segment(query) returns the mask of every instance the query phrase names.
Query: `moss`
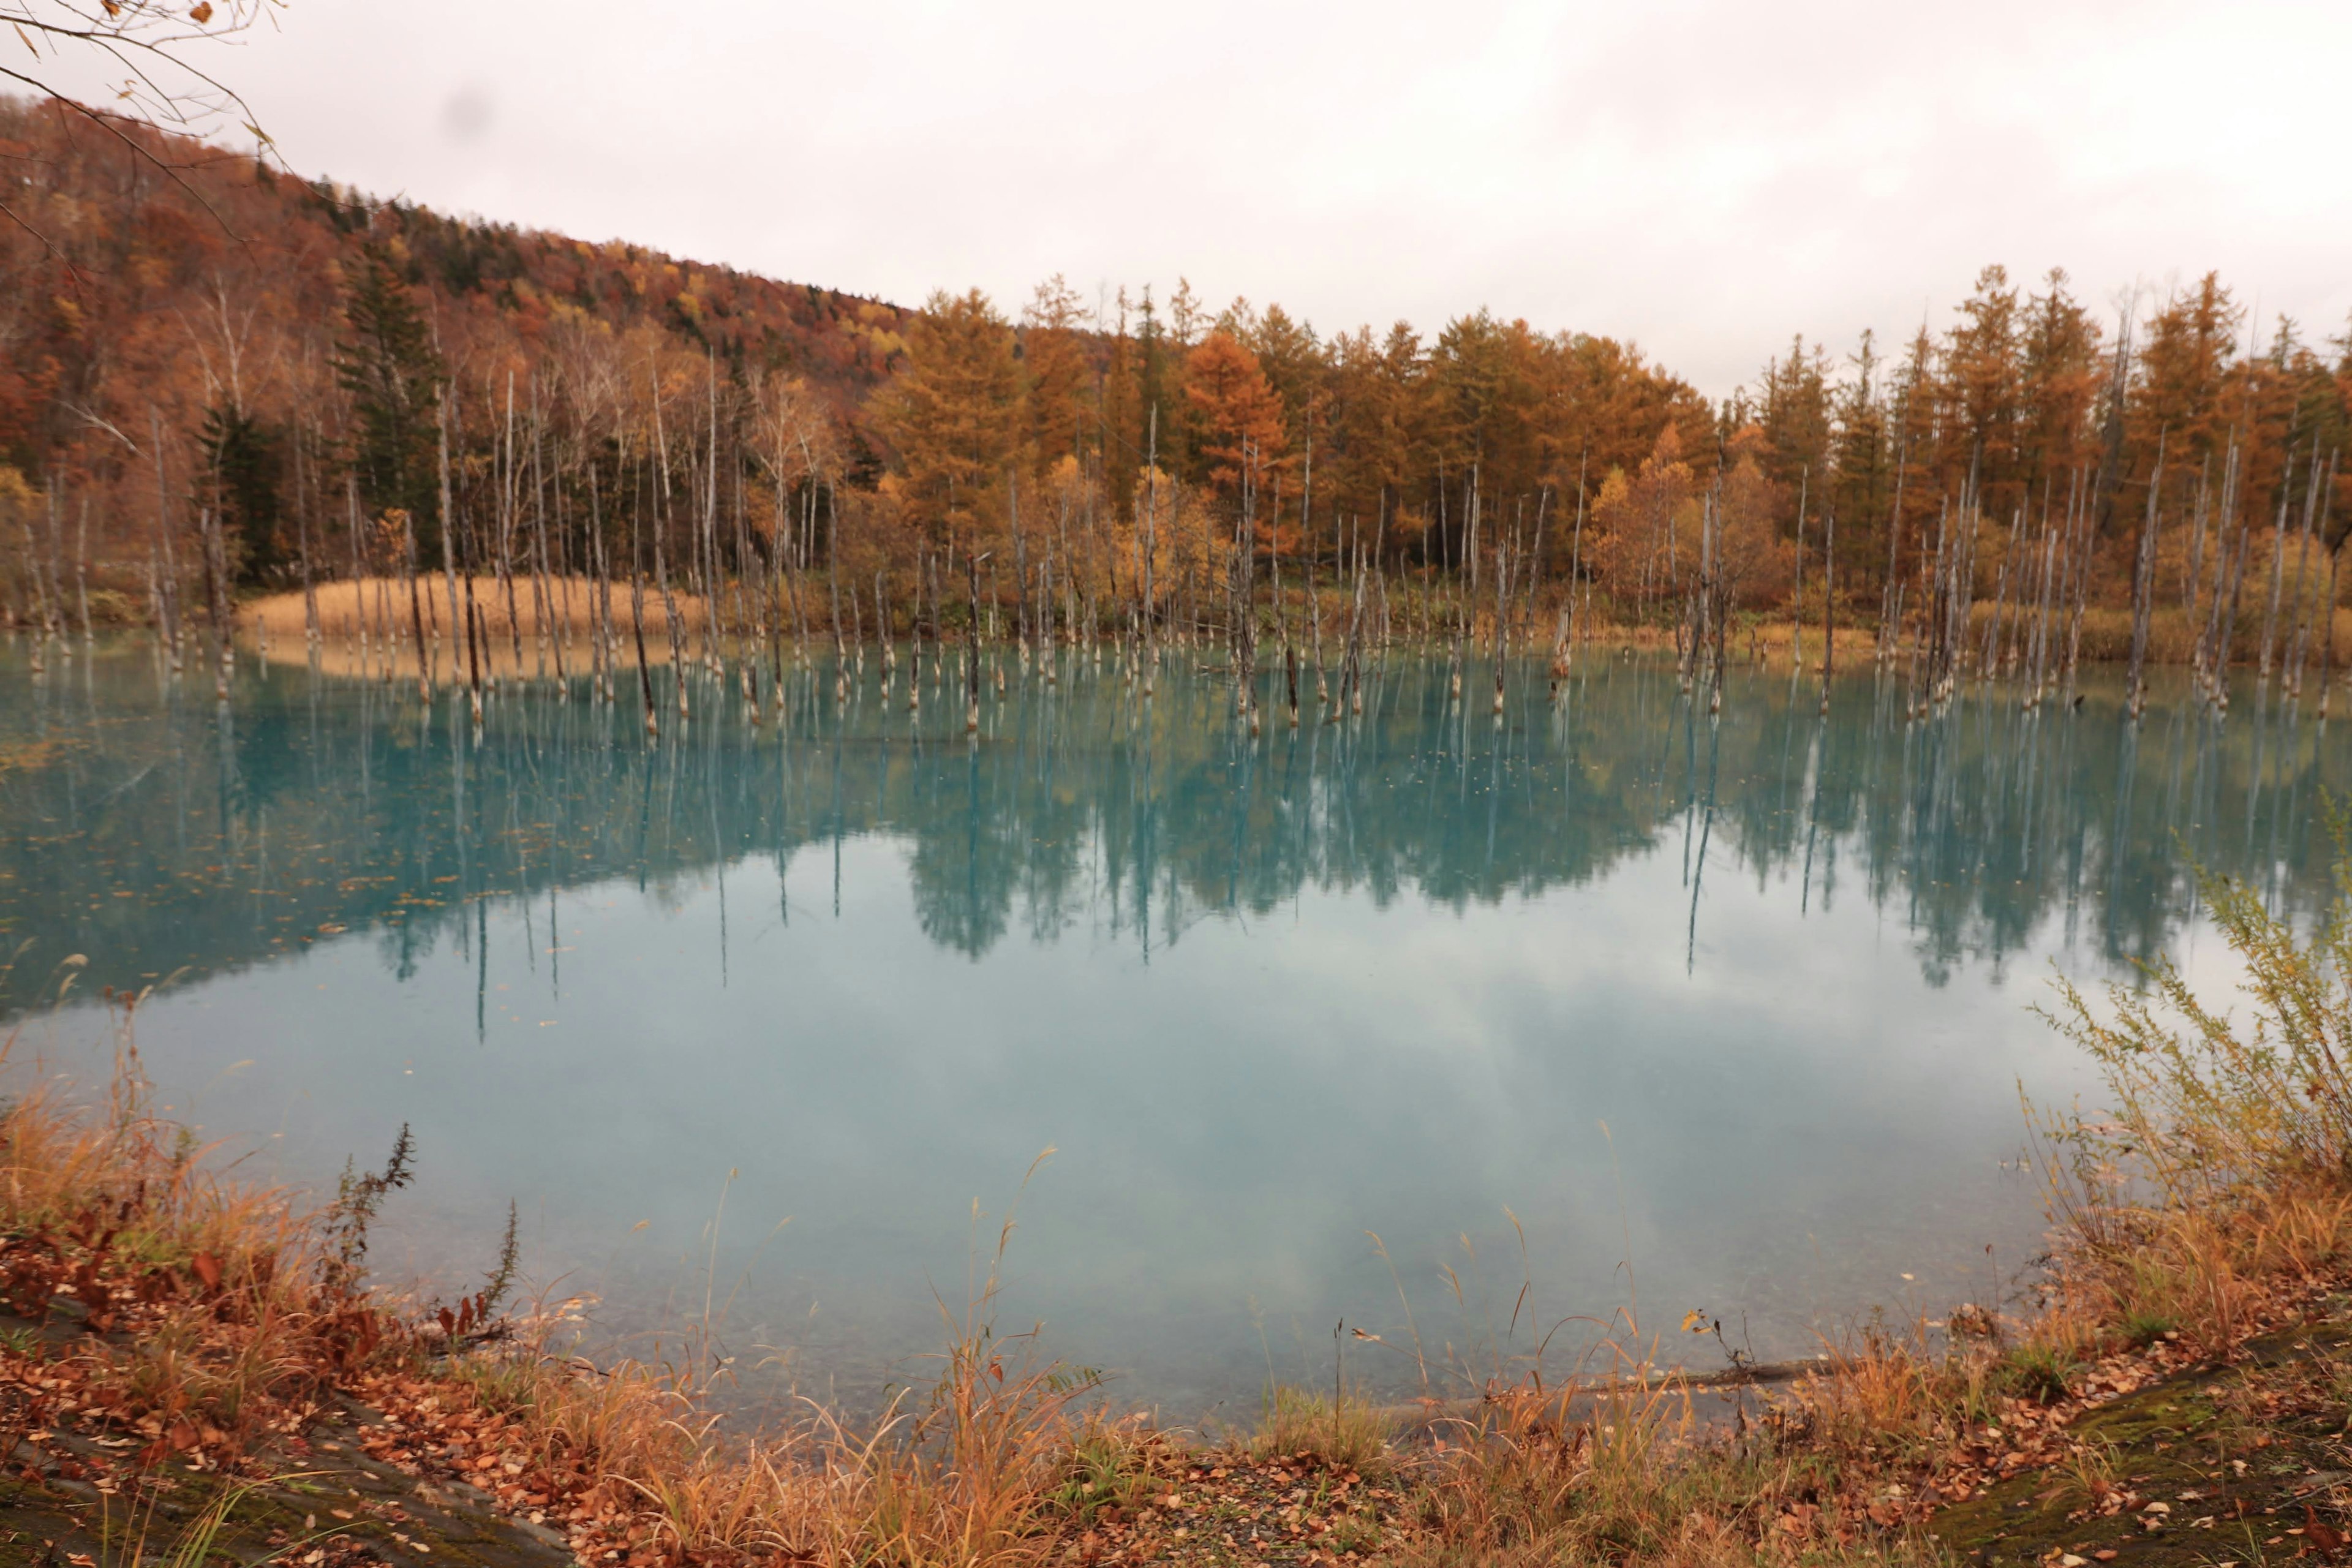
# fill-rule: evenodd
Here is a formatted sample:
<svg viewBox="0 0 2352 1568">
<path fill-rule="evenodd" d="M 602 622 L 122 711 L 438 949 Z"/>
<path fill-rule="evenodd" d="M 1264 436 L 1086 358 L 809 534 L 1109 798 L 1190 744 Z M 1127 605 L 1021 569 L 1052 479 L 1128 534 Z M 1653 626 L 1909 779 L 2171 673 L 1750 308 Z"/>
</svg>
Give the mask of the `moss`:
<svg viewBox="0 0 2352 1568">
<path fill-rule="evenodd" d="M 2044 1470 L 2023 1473 L 1937 1512 L 1927 1528 L 1938 1542 L 1962 1560 L 1982 1564 L 2044 1563 L 2071 1556 L 2123 1568 L 2205 1568 L 2224 1561 L 2253 1565 L 2302 1552 L 2306 1505 L 2326 1524 L 2337 1523 L 2328 1477 L 2345 1480 L 2342 1412 L 2321 1409 L 2303 1394 L 2347 1363 L 2346 1334 L 2342 1325 L 2299 1329 L 2253 1341 L 2237 1367 L 2190 1372 L 2125 1396 L 2075 1422 L 2070 1435 L 2085 1449 L 2096 1449 L 2120 1496 L 2108 1512 L 2063 1473 Z M 2245 1419 L 2248 1409 L 2267 1418 Z"/>
</svg>

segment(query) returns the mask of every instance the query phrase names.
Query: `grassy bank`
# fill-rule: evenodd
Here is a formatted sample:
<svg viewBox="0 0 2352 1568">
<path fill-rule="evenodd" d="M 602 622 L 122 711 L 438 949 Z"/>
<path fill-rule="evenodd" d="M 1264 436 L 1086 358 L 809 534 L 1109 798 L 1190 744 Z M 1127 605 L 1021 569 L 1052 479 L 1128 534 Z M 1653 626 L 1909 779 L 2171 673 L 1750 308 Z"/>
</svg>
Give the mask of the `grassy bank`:
<svg viewBox="0 0 2352 1568">
<path fill-rule="evenodd" d="M 2061 989 L 2051 1018 L 2104 1067 L 2111 1102 L 2095 1120 L 2036 1109 L 2028 1117 L 2053 1216 L 2052 1257 L 2016 1300 L 1956 1304 L 1938 1320 L 1860 1321 L 1796 1375 L 1702 1389 L 1627 1321 L 1558 1331 L 1538 1352 L 1452 1370 L 1418 1412 L 1372 1409 L 1346 1387 L 1271 1390 L 1255 1431 L 1203 1436 L 1108 1415 L 1095 1380 L 995 1321 L 994 1274 L 943 1322 L 930 1384 L 861 1426 L 820 1407 L 753 1436 L 725 1430 L 703 1402 L 707 1362 L 588 1363 L 568 1353 L 572 1325 L 510 1304 L 511 1247 L 475 1292 L 447 1302 L 402 1297 L 368 1278 L 368 1226 L 408 1178 L 404 1150 L 324 1200 L 251 1184 L 150 1104 L 133 1043 L 136 997 L 109 997 L 119 1068 L 102 1092 L 82 1099 L 16 1062 L 0 1144 L 0 1561 L 98 1563 L 1577 1563 L 1733 1564 L 1837 1561 L 2250 1565 L 2340 1548 L 2339 1487 L 2352 1481 L 2352 910 L 2298 939 L 2241 888 L 2208 889 L 2248 978 L 2232 1016 L 2162 968 L 2141 989 L 2092 1001 Z"/>
<path fill-rule="evenodd" d="M 598 584 L 577 576 L 509 582 L 479 576 L 469 584 L 484 633 L 478 651 L 486 678 L 523 678 L 543 672 L 551 658 L 541 639 L 562 639 L 572 674 L 585 672 L 589 637 L 598 626 Z M 341 672 L 364 669 L 355 652 L 361 636 L 394 641 L 395 668 L 414 675 L 413 626 L 421 622 L 430 643 L 445 643 L 446 596 L 441 577 L 419 577 L 415 601 L 402 579 L 322 582 L 314 591 L 324 662 Z M 1725 647 L 1731 662 L 1787 664 L 1801 646 L 1807 668 L 1818 669 L 1824 650 L 1819 605 L 1812 603 L 1800 630 L 1787 607 L 1735 611 Z M 1574 636 L 1580 658 L 1626 648 L 1673 649 L 1677 633 L 1673 612 L 1579 595 Z M 310 607 L 297 590 L 249 598 L 236 611 L 237 630 L 283 662 L 302 662 Z M 698 656 L 712 616 L 707 601 L 677 590 L 668 598 L 648 592 L 641 610 L 647 664 L 667 665 L 673 656 L 668 614 L 676 607 L 679 638 Z M 1422 599 L 1418 584 L 1400 584 L 1391 629 L 1399 646 L 1449 653 L 1454 646 L 1454 602 L 1447 595 Z M 2081 618 L 2079 657 L 2090 663 L 2122 663 L 2129 659 L 2133 619 L 2127 606 L 2087 605 Z M 1881 608 L 1874 601 L 1846 600 L 1837 606 L 1837 667 L 1857 671 L 1875 660 Z M 1549 592 L 1513 614 L 1508 644 L 1517 657 L 1540 657 L 1550 650 L 1568 595 Z M 2147 657 L 2153 665 L 2188 665 L 2203 627 L 2176 605 L 2151 612 Z M 831 647 L 824 595 L 812 591 L 799 616 L 785 615 L 774 635 L 783 646 Z M 2352 610 L 2337 610 L 2332 643 L 2323 624 L 2308 630 L 2305 678 L 2317 682 L 2325 647 L 2336 668 L 2352 656 Z M 1311 640 L 1307 596 L 1293 589 L 1281 612 L 1265 606 L 1260 653 L 1279 668 L 1277 613 L 1304 644 Z M 1346 595 L 1328 588 L 1318 595 L 1329 658 L 1339 659 L 1350 609 Z M 631 603 L 625 585 L 614 589 L 611 611 L 622 664 L 636 658 Z M 748 613 L 739 602 L 722 611 L 719 635 L 739 656 L 761 642 L 740 623 Z M 2248 610 L 2231 645 L 2236 665 L 2258 662 L 2261 616 Z M 1468 652 L 1481 662 L 1493 652 L 1492 613 L 1475 608 Z M 1972 605 L 1965 641 L 1975 651 L 1994 628 L 1995 605 Z M 1223 633 L 1204 628 L 1189 640 L 1172 627 L 1161 637 L 1166 646 L 1223 645 Z M 2061 661 L 2072 627 L 2063 615 L 2053 619 L 2053 668 Z M 2000 615 L 2006 648 L 2027 623 L 2012 605 Z M 1893 653 L 1898 668 L 1910 658 L 1916 626 L 1907 625 Z M 871 641 L 877 628 L 863 621 L 841 627 L 845 638 Z M 1001 640 L 1016 635 L 1001 605 L 990 636 Z M 961 613 L 949 616 L 947 638 L 961 642 Z M 2282 668 L 2289 658 L 2284 634 L 2275 653 Z M 1097 637 L 1117 637 L 1119 628 L 1107 623 Z"/>
</svg>

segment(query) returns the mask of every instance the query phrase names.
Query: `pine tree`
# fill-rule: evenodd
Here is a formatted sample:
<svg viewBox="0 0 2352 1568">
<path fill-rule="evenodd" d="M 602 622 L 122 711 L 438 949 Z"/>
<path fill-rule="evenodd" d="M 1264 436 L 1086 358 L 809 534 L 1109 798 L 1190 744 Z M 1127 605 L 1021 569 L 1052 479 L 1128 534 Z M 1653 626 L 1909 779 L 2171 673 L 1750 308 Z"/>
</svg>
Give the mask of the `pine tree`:
<svg viewBox="0 0 2352 1568">
<path fill-rule="evenodd" d="M 363 246 L 344 301 L 345 332 L 336 344 L 333 364 L 340 384 L 352 399 L 355 430 L 349 457 L 362 501 L 373 512 L 403 508 L 416 521 L 421 546 L 429 560 L 438 561 L 437 482 L 435 410 L 444 370 L 395 254 L 388 245 L 373 239 Z"/>
<path fill-rule="evenodd" d="M 1883 363 L 1877 354 L 1874 332 L 1864 331 L 1857 353 L 1849 359 L 1854 373 L 1836 395 L 1832 472 L 1827 496 L 1841 522 L 1841 548 L 1849 561 L 1874 568 L 1883 563 L 1893 489 L 1893 451 L 1887 410 L 1881 400 Z"/>
<path fill-rule="evenodd" d="M 1768 362 L 1758 411 L 1765 440 L 1760 465 L 1777 490 L 1778 522 L 1787 531 L 1794 530 L 1797 508 L 1810 489 L 1815 505 L 1807 509 L 1818 521 L 1819 483 L 1828 472 L 1832 441 L 1832 398 L 1825 352 L 1818 344 L 1809 349 L 1801 334 L 1793 338 L 1788 357 Z"/>
<path fill-rule="evenodd" d="M 283 460 L 280 431 L 230 402 L 207 408 L 201 437 L 211 502 L 225 529 L 229 546 L 231 576 L 240 585 L 259 585 L 272 582 L 287 564 L 288 550 L 280 531 Z"/>
</svg>

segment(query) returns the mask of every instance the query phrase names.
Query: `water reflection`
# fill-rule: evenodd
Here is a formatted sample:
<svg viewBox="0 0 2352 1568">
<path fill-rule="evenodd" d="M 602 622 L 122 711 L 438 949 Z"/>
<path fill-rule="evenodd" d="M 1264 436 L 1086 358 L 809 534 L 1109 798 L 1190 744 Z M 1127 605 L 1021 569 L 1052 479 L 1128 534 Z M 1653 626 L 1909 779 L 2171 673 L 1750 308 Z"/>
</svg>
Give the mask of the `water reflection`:
<svg viewBox="0 0 2352 1568">
<path fill-rule="evenodd" d="M 92 956 L 95 977 L 115 983 L 244 965 L 341 931 L 373 931 L 402 974 L 438 942 L 471 946 L 472 905 L 625 876 L 651 895 L 697 870 L 885 833 L 906 840 L 916 917 L 932 941 L 978 960 L 1009 938 L 1051 943 L 1072 932 L 1129 942 L 1146 961 L 1206 916 L 1270 917 L 1309 887 L 1390 904 L 1404 895 L 1457 910 L 1591 882 L 1628 857 L 1670 843 L 1686 865 L 1695 962 L 1706 875 L 1798 876 L 1800 916 L 1859 875 L 1864 898 L 1900 921 L 1926 973 L 1940 980 L 1970 957 L 2004 963 L 2055 913 L 2112 961 L 2153 956 L 2177 935 L 2194 904 L 2189 861 L 2260 879 L 2273 899 L 2300 910 L 2326 892 L 2314 803 L 2334 746 L 2292 706 L 2242 705 L 2230 721 L 2175 701 L 2130 727 L 2103 683 L 2072 713 L 2025 714 L 1997 696 L 1908 725 L 1865 677 L 1842 682 L 1828 721 L 1782 678 L 1748 679 L 1717 721 L 1693 711 L 1663 668 L 1606 659 L 1550 709 L 1528 679 L 1507 723 L 1444 701 L 1444 669 L 1409 665 L 1389 674 L 1361 720 L 1248 734 L 1232 721 L 1224 682 L 1171 673 L 1150 704 L 1115 675 L 1013 689 L 970 742 L 947 701 L 909 719 L 866 680 L 840 706 L 824 667 L 795 680 L 785 722 L 753 726 L 714 689 L 697 706 L 708 717 L 666 745 L 646 742 L 634 715 L 536 689 L 495 700 L 478 736 L 447 701 L 428 712 L 411 689 L 247 667 L 228 706 L 183 685 L 160 689 L 129 651 L 40 685 L 13 675 L 0 716 L 0 816 L 11 828 L 0 858 L 0 931 Z"/>
<path fill-rule="evenodd" d="M 2065 1093 L 2080 1076 L 2024 1009 L 2048 958 L 2093 973 L 2191 944 L 2195 862 L 2255 878 L 2277 905 L 2306 913 L 2327 890 L 2319 791 L 2343 775 L 2343 744 L 2294 709 L 2242 700 L 2225 722 L 2176 699 L 2129 727 L 2108 684 L 2034 715 L 1992 690 L 1914 725 L 1865 673 L 1839 682 L 1828 717 L 1782 674 L 1738 677 L 1717 720 L 1694 710 L 1657 665 L 1599 657 L 1549 706 L 1538 668 L 1515 671 L 1506 720 L 1446 701 L 1444 668 L 1405 662 L 1379 675 L 1360 718 L 1246 732 L 1222 678 L 1172 666 L 1150 702 L 1114 668 L 1066 658 L 1054 685 L 1013 667 L 969 739 L 952 690 L 908 712 L 904 666 L 887 698 L 870 664 L 838 705 L 829 665 L 795 674 L 761 724 L 707 680 L 691 726 L 649 743 L 637 715 L 541 688 L 499 695 L 478 733 L 446 697 L 247 660 L 226 705 L 124 647 L 32 679 L 0 666 L 0 933 L 30 942 L 12 1005 L 58 955 L 89 954 L 88 987 L 176 977 L 143 1026 L 159 1072 L 307 1176 L 415 1121 L 427 1162 L 407 1241 L 418 1267 L 456 1266 L 518 1193 L 544 1268 L 576 1267 L 625 1325 L 660 1318 L 730 1167 L 742 1172 L 719 1270 L 744 1277 L 746 1342 L 803 1346 L 802 1372 L 873 1381 L 927 1334 L 931 1287 L 961 1277 L 969 1198 L 997 1206 L 1039 1146 L 1064 1149 L 1032 1196 L 1015 1304 L 1055 1321 L 1068 1353 L 1120 1368 L 1183 1413 L 1244 1397 L 1265 1363 L 1397 1299 L 1361 1233 L 1379 1228 L 1424 1310 L 1475 1331 L 1438 1272 L 1516 1289 L 1503 1204 L 1527 1220 L 1537 1281 L 1567 1311 L 1617 1305 L 1630 1251 L 1654 1302 L 1747 1311 L 1761 1349 L 1802 1348 L 1819 1314 L 1946 1286 L 1979 1295 L 1987 1266 L 2033 1248 L 2031 1185 L 1999 1173 L 2016 1143 L 2013 1082 Z"/>
</svg>

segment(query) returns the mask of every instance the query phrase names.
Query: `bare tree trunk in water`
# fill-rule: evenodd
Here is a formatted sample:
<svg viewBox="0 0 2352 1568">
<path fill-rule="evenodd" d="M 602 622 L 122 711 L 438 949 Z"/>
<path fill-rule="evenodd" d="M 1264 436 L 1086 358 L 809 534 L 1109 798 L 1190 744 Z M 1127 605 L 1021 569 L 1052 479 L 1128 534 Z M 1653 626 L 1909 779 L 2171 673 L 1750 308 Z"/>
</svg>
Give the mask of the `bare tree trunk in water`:
<svg viewBox="0 0 2352 1568">
<path fill-rule="evenodd" d="M 1493 643 L 1495 666 L 1492 712 L 1497 720 L 1503 715 L 1505 703 L 1505 666 L 1507 651 L 1506 626 L 1510 569 L 1507 562 L 1503 542 L 1498 539 L 1496 548 L 1496 625 Z"/>
<path fill-rule="evenodd" d="M 1829 710 L 1831 685 L 1834 669 L 1834 501 L 1833 498 L 1824 513 L 1824 608 L 1823 629 L 1824 654 L 1822 681 L 1820 711 L 1825 717 Z"/>
<path fill-rule="evenodd" d="M 2326 598 L 2324 608 L 2326 622 L 2322 642 L 2323 659 L 2320 679 L 2320 699 L 2317 712 L 2318 719 L 2324 723 L 2328 717 L 2332 679 L 2333 635 L 2337 600 L 2337 567 L 2340 561 L 2341 544 L 2329 551 Z"/>
<path fill-rule="evenodd" d="M 432 687 L 426 661 L 422 595 L 417 580 L 415 534 L 413 517 L 403 511 L 403 549 L 404 569 L 412 612 L 412 633 L 417 668 L 418 693 L 421 700 L 429 705 L 432 700 Z"/>
<path fill-rule="evenodd" d="M 1802 612 L 1804 604 L 1805 527 L 1809 491 L 1810 464 L 1801 468 L 1801 490 L 1795 533 L 1795 580 L 1791 598 L 1792 612 L 1791 638 L 1792 673 L 1801 672 L 1803 662 L 1802 645 Z"/>
<path fill-rule="evenodd" d="M 2282 482 L 2278 515 L 2273 530 L 2270 590 L 2263 625 L 2258 663 L 2258 689 L 2266 690 L 2272 669 L 2276 617 L 2283 586 L 2284 546 L 2284 531 L 2289 511 L 2292 467 L 2291 460 L 2285 470 L 2288 479 Z"/>
<path fill-rule="evenodd" d="M 2286 662 L 2286 685 L 2288 696 L 2300 696 L 2308 630 L 2304 604 L 2304 590 L 2311 538 L 2318 509 L 2319 476 L 2315 445 L 2311 479 L 2307 485 L 2289 621 L 2292 629 Z"/>
<path fill-rule="evenodd" d="M 1159 480 L 1156 455 L 1157 402 L 1150 408 L 1147 454 L 1148 498 L 1141 569 L 1139 575 L 1144 697 L 1150 698 L 1156 693 L 1157 652 L 1154 573 L 1156 548 L 1157 501 Z M 1311 476 L 1311 434 L 1307 462 Z"/>
<path fill-rule="evenodd" d="M 2134 584 L 2133 628 L 2126 701 L 2127 714 L 2137 721 L 2145 708 L 2145 665 L 2155 585 L 2155 568 L 2160 515 L 2160 492 L 2167 437 L 2160 433 L 2159 447 L 2150 480 L 2147 505 L 2138 551 Z"/>
</svg>

